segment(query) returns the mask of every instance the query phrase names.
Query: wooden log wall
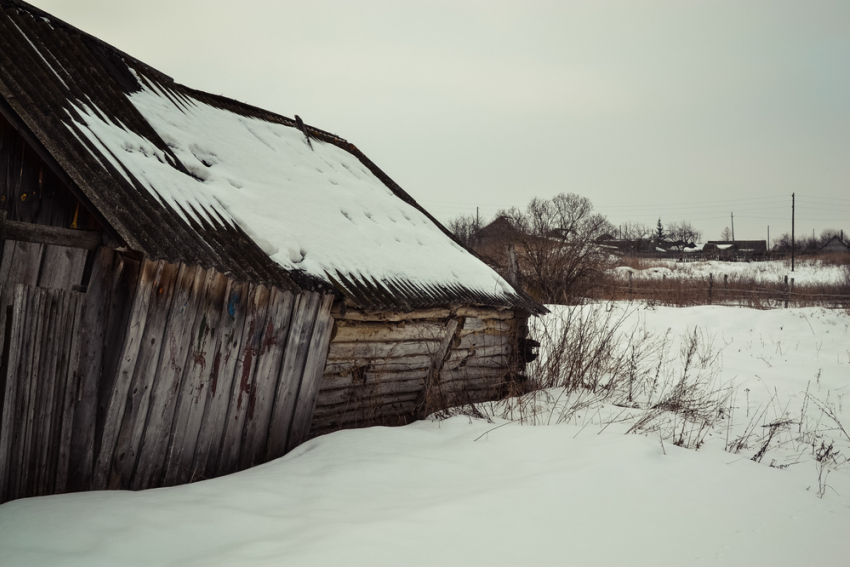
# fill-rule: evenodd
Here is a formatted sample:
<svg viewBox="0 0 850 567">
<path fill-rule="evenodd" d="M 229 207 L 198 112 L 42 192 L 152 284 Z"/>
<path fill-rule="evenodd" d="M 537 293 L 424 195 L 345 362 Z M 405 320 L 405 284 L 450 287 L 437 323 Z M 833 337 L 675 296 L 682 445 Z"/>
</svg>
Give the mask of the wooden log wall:
<svg viewBox="0 0 850 567">
<path fill-rule="evenodd" d="M 330 312 L 333 297 L 313 293 L 293 294 L 261 286 L 238 283 L 213 270 L 130 258 L 101 247 L 95 260 L 86 294 L 16 284 L 6 348 L 8 363 L 0 373 L 0 502 L 26 496 L 95 489 L 139 489 L 180 484 L 230 473 L 276 458 L 308 438 L 333 322 Z"/>
<path fill-rule="evenodd" d="M 472 403 L 496 398 L 503 394 L 508 383 L 521 369 L 516 353 L 517 338 L 524 330 L 528 319 L 511 311 L 462 307 L 455 310 L 443 309 L 420 310 L 409 313 L 366 313 L 349 309 L 335 311 L 335 324 L 319 393 L 310 435 L 315 436 L 339 429 L 380 424 L 406 423 L 434 411 L 465 403 Z"/>
</svg>

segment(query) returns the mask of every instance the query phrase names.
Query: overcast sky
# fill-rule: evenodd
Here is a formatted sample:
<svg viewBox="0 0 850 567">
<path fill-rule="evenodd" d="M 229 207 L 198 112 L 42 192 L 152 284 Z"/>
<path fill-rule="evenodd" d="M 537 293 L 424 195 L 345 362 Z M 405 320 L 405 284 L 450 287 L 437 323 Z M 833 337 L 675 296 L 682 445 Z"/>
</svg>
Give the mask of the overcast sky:
<svg viewBox="0 0 850 567">
<path fill-rule="evenodd" d="M 850 0 L 761 1 L 611 0 L 541 2 L 485 1 L 410 1 L 118 0 L 35 0 L 31 3 L 123 50 L 189 86 L 251 103 L 340 135 L 356 145 L 440 220 L 477 210 L 488 220 L 499 209 L 526 205 L 530 198 L 572 192 L 587 196 L 613 223 L 691 220 L 707 239 L 716 239 L 735 213 L 735 237 L 741 239 L 774 237 L 790 229 L 791 192 L 797 192 L 797 234 L 834 227 L 850 230 Z"/>
</svg>

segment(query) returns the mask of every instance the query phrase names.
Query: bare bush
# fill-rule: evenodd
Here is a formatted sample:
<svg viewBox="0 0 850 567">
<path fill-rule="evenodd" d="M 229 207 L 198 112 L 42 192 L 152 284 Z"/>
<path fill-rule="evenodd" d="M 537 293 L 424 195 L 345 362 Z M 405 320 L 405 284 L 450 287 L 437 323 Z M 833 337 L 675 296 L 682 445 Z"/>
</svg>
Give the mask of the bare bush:
<svg viewBox="0 0 850 567">
<path fill-rule="evenodd" d="M 564 423 L 606 403 L 622 408 L 617 416 L 600 425 L 607 426 L 618 421 L 631 424 L 628 433 L 656 433 L 663 439 L 684 447 L 699 448 L 708 433 L 724 415 L 731 388 L 718 385 L 719 357 L 711 336 L 696 329 L 681 341 L 683 345 L 679 358 L 669 355 L 675 339 L 668 333 L 653 335 L 631 320 L 635 307 L 622 308 L 611 304 L 591 304 L 561 310 L 544 320 L 535 322 L 530 331 L 541 343 L 541 355 L 529 368 L 528 393 L 486 405 L 485 415 L 535 424 Z"/>
<path fill-rule="evenodd" d="M 516 250 L 525 285 L 529 293 L 541 302 L 567 304 L 584 297 L 611 262 L 611 256 L 596 243 L 600 237 L 614 232 L 614 228 L 601 214 L 594 212 L 592 202 L 585 197 L 570 193 L 562 193 L 549 200 L 533 198 L 524 212 L 515 208 L 500 214 L 508 219 L 515 230 Z"/>
</svg>

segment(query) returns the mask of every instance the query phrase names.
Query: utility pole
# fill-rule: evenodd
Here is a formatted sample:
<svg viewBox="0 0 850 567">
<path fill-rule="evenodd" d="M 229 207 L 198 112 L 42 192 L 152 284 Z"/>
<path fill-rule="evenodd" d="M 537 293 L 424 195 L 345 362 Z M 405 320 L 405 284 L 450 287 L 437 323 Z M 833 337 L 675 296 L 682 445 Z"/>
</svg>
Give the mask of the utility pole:
<svg viewBox="0 0 850 567">
<path fill-rule="evenodd" d="M 794 272 L 795 243 L 795 195 L 796 194 L 792 193 L 792 231 L 791 254 L 791 271 Z"/>
<path fill-rule="evenodd" d="M 731 219 L 732 240 L 733 242 L 735 241 L 734 232 L 734 217 L 733 213 L 730 213 Z"/>
<path fill-rule="evenodd" d="M 476 224 L 476 229 L 477 231 L 480 227 L 479 212 L 479 207 L 476 207 L 476 221 L 475 226 Z"/>
</svg>

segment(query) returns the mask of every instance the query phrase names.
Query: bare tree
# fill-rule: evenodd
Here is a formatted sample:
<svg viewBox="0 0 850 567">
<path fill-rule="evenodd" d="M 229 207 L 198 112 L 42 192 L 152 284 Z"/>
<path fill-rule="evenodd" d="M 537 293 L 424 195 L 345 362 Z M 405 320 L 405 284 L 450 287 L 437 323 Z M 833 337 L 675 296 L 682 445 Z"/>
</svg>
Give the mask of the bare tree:
<svg viewBox="0 0 850 567">
<path fill-rule="evenodd" d="M 562 193 L 549 200 L 533 198 L 524 212 L 515 208 L 504 212 L 515 228 L 516 249 L 525 286 L 529 292 L 543 302 L 558 303 L 567 303 L 584 294 L 592 287 L 611 260 L 610 254 L 598 246 L 595 240 L 607 233 L 613 233 L 614 228 L 603 215 L 594 212 L 592 202 L 585 197 L 569 193 Z"/>
<path fill-rule="evenodd" d="M 470 215 L 460 215 L 448 221 L 447 227 L 462 244 L 467 247 L 471 247 L 473 243 L 472 240 L 480 228 L 477 216 L 469 214 Z"/>
<path fill-rule="evenodd" d="M 681 241 L 685 243 L 699 242 L 702 237 L 702 232 L 698 230 L 688 221 L 682 221 L 680 222 L 673 222 L 668 225 L 666 230 L 668 237 L 676 241 Z"/>
<path fill-rule="evenodd" d="M 791 249 L 791 234 L 787 232 L 782 234 L 777 238 L 773 239 L 772 251 L 779 253 L 790 253 Z"/>
<path fill-rule="evenodd" d="M 626 240 L 633 241 L 647 239 L 652 235 L 653 231 L 648 225 L 641 223 L 627 221 L 627 222 L 621 225 L 620 228 L 621 238 Z"/>
<path fill-rule="evenodd" d="M 722 230 L 720 238 L 721 241 L 731 241 L 732 239 L 732 233 L 729 227 L 727 226 Z"/>
</svg>

